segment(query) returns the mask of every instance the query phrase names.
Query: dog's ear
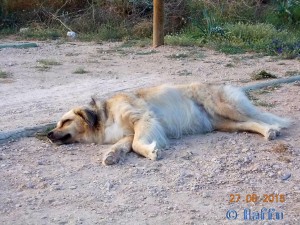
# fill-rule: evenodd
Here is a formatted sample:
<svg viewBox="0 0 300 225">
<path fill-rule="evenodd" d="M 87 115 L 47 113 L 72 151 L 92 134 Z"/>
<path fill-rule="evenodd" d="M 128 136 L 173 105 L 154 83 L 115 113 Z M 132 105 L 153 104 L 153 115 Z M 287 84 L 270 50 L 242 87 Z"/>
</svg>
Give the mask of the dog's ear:
<svg viewBox="0 0 300 225">
<path fill-rule="evenodd" d="M 105 100 L 104 99 L 100 99 L 95 96 L 91 96 L 90 107 L 96 112 L 98 116 L 98 120 L 101 121 L 105 121 L 107 118 L 108 114 L 107 109 L 107 105 Z"/>
<path fill-rule="evenodd" d="M 96 98 L 95 96 L 91 96 L 91 100 L 89 104 L 90 104 L 90 106 L 94 108 L 95 107 L 97 107 L 97 103 Z"/>
<path fill-rule="evenodd" d="M 78 109 L 80 110 L 76 110 L 75 113 L 76 114 L 82 118 L 83 118 L 86 123 L 91 127 L 95 127 L 97 125 L 98 121 L 98 117 L 96 112 L 92 110 L 88 109 Z"/>
</svg>

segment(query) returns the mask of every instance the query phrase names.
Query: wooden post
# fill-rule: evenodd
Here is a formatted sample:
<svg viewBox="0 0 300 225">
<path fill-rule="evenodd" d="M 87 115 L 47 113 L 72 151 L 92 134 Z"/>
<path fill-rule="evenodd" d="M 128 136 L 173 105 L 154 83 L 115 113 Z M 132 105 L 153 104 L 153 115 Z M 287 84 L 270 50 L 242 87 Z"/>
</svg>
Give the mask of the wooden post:
<svg viewBox="0 0 300 225">
<path fill-rule="evenodd" d="M 155 48 L 159 46 L 164 44 L 164 0 L 153 0 L 153 47 Z"/>
</svg>

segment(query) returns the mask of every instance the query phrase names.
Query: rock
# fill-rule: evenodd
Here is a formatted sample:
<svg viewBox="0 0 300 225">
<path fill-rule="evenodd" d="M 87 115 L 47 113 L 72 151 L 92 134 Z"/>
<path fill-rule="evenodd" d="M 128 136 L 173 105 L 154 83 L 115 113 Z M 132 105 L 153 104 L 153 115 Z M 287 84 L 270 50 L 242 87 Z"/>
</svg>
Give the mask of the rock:
<svg viewBox="0 0 300 225">
<path fill-rule="evenodd" d="M 72 190 L 77 189 L 77 186 L 71 186 L 68 188 Z"/>
<path fill-rule="evenodd" d="M 167 209 L 170 210 L 174 210 L 174 207 L 170 206 L 168 206 Z"/>
<path fill-rule="evenodd" d="M 209 193 L 205 192 L 203 192 L 202 195 L 203 198 L 207 198 L 210 197 Z"/>
<path fill-rule="evenodd" d="M 245 149 L 242 149 L 243 154 L 244 153 L 249 151 L 249 149 L 247 148 L 243 148 Z"/>
<path fill-rule="evenodd" d="M 275 175 L 275 173 L 271 172 L 269 172 L 268 175 L 270 177 L 274 177 Z"/>
<path fill-rule="evenodd" d="M 110 181 L 108 181 L 105 183 L 105 187 L 107 191 L 110 191 L 112 189 L 113 185 Z"/>
<path fill-rule="evenodd" d="M 64 189 L 60 186 L 54 186 L 56 187 L 51 187 L 51 189 L 49 190 L 55 191 L 59 190 L 63 190 Z"/>
<path fill-rule="evenodd" d="M 25 186 L 29 189 L 33 189 L 35 186 L 33 183 L 29 183 Z"/>
<path fill-rule="evenodd" d="M 250 163 L 252 161 L 251 157 L 247 156 L 248 157 L 244 157 L 244 163 Z"/>
<path fill-rule="evenodd" d="M 284 173 L 281 178 L 283 181 L 287 180 L 291 177 L 291 173 L 287 172 L 288 173 Z"/>
<path fill-rule="evenodd" d="M 194 155 L 193 152 L 189 151 L 187 151 L 181 158 L 185 159 L 186 160 L 190 160 L 193 156 Z"/>
</svg>

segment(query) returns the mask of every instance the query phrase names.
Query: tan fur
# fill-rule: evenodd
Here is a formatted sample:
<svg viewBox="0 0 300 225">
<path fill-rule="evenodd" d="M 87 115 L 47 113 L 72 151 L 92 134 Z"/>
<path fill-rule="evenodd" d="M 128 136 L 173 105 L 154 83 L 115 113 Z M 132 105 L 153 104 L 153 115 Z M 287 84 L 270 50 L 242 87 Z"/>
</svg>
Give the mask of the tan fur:
<svg viewBox="0 0 300 225">
<path fill-rule="evenodd" d="M 134 93 L 119 94 L 104 101 L 97 101 L 93 99 L 89 107 L 82 107 L 76 108 L 66 113 L 58 123 L 56 128 L 48 134 L 49 139 L 58 144 L 65 144 L 77 142 L 86 143 L 111 144 L 113 145 L 103 158 L 103 164 L 108 165 L 116 163 L 128 152 L 132 150 L 137 153 L 152 160 L 155 160 L 160 157 L 160 151 L 168 146 L 168 138 L 179 138 L 185 134 L 206 133 L 214 130 L 227 131 L 248 131 L 258 133 L 262 135 L 268 140 L 274 139 L 280 133 L 280 129 L 288 126 L 288 121 L 272 114 L 260 111 L 254 107 L 240 89 L 230 86 L 219 86 L 196 83 L 188 85 L 176 85 L 172 86 L 164 85 L 156 87 L 139 90 Z"/>
</svg>

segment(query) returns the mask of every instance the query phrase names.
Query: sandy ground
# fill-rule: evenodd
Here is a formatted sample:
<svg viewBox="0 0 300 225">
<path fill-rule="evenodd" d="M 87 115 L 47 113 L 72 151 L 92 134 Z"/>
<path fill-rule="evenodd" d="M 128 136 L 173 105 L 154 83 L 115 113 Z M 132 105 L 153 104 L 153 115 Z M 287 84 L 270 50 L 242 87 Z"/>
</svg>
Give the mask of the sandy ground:
<svg viewBox="0 0 300 225">
<path fill-rule="evenodd" d="M 286 84 L 278 87 L 253 93 L 261 109 L 294 119 L 292 126 L 282 132 L 282 136 L 273 141 L 266 141 L 258 134 L 216 132 L 205 135 L 188 136 L 178 140 L 173 140 L 170 149 L 163 152 L 163 159 L 154 162 L 130 153 L 124 161 L 116 165 L 107 167 L 101 165 L 101 158 L 108 146 L 88 144 L 77 144 L 65 146 L 57 146 L 35 138 L 25 138 L 0 145 L 0 224 L 60 224 L 251 224 L 300 224 L 300 135 L 300 84 Z M 125 47 L 120 43 L 80 43 L 40 42 L 38 48 L 22 49 L 0 49 L 0 70 L 11 73 L 7 78 L 0 78 L 0 132 L 57 121 L 63 113 L 75 106 L 87 104 L 91 95 L 106 97 L 120 91 L 128 91 L 143 87 L 166 83 L 186 83 L 194 81 L 242 86 L 252 84 L 251 75 L 254 71 L 265 70 L 283 78 L 287 72 L 300 71 L 300 60 L 283 60 L 251 54 L 228 56 L 207 49 L 197 48 L 162 47 L 154 50 L 150 48 Z M 89 73 L 77 74 L 73 72 L 83 68 Z M 260 211 L 266 209 L 263 219 Z M 275 209 L 270 218 L 267 213 Z"/>
</svg>

